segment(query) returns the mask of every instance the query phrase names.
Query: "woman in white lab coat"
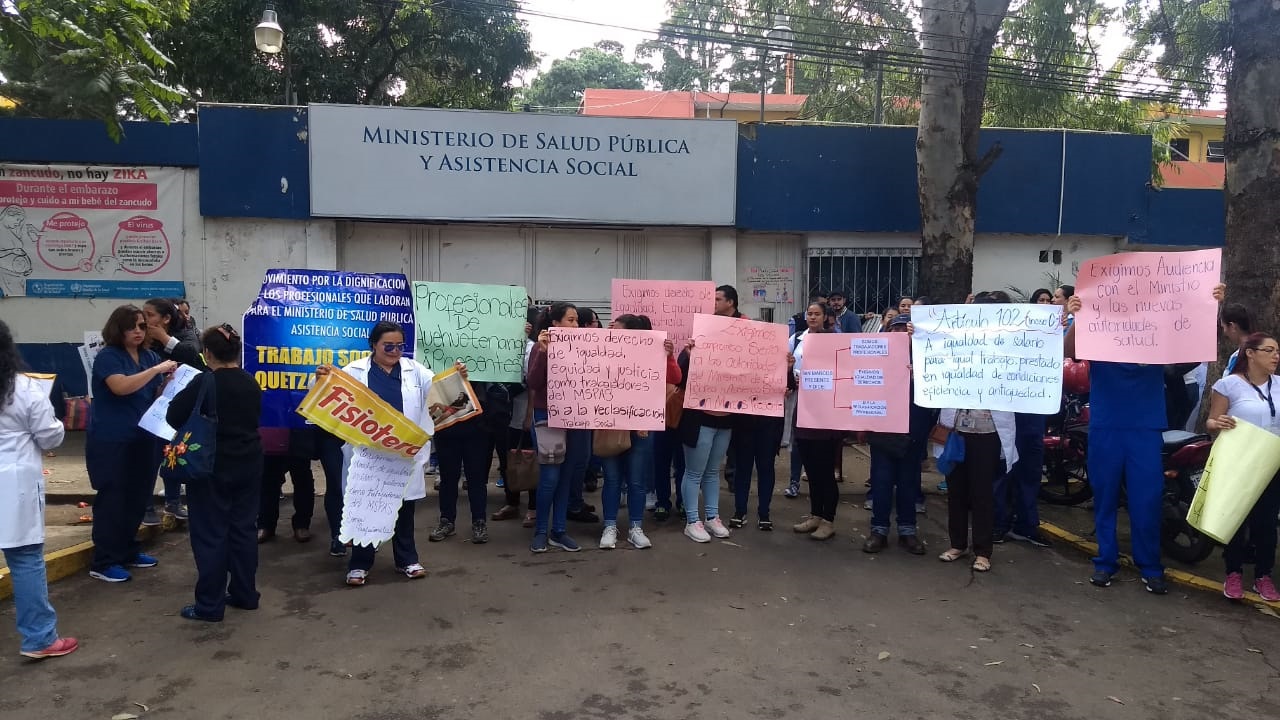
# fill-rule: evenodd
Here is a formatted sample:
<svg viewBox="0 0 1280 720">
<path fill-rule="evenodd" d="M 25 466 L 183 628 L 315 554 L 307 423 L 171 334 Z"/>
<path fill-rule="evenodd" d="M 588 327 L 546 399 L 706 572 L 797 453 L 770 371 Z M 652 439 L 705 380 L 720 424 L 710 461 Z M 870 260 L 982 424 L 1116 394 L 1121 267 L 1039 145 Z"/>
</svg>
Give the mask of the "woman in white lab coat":
<svg viewBox="0 0 1280 720">
<path fill-rule="evenodd" d="M 55 418 L 48 392 L 34 380 L 19 372 L 22 363 L 9 327 L 0 320 L 0 546 L 12 577 L 18 631 L 22 637 L 21 655 L 38 659 L 66 655 L 76 650 L 79 644 L 74 638 L 59 637 L 56 627 L 56 613 L 49 603 L 43 550 L 45 494 L 41 452 L 59 446 L 64 436 L 63 424 Z"/>
</svg>

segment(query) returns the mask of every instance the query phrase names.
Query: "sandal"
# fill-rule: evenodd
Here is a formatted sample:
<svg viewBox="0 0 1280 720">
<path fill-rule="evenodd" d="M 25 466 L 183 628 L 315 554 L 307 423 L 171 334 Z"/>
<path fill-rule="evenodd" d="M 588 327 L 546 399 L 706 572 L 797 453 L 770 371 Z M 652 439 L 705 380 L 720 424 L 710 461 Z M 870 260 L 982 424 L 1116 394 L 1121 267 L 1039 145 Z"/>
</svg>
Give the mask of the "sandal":
<svg viewBox="0 0 1280 720">
<path fill-rule="evenodd" d="M 536 521 L 536 513 L 532 511 L 526 512 L 526 514 L 524 519 L 522 523 L 522 527 L 527 528 L 531 528 L 535 527 Z"/>
<path fill-rule="evenodd" d="M 991 562 L 989 558 L 979 556 L 974 559 L 972 566 L 972 570 L 976 572 L 989 572 L 991 569 Z"/>
<path fill-rule="evenodd" d="M 367 571 L 359 569 L 354 569 L 349 571 L 346 577 L 346 585 L 356 587 L 365 585 L 368 575 Z"/>
<path fill-rule="evenodd" d="M 407 577 L 413 579 L 424 578 L 428 573 L 422 564 L 414 563 L 406 567 L 402 568 L 397 568 L 397 571 L 402 573 Z"/>
<path fill-rule="evenodd" d="M 946 563 L 954 562 L 968 555 L 968 549 L 963 549 L 950 548 L 939 555 L 939 560 Z"/>
<path fill-rule="evenodd" d="M 491 519 L 495 521 L 502 521 L 516 518 L 520 515 L 518 506 L 505 505 L 491 515 Z"/>
</svg>

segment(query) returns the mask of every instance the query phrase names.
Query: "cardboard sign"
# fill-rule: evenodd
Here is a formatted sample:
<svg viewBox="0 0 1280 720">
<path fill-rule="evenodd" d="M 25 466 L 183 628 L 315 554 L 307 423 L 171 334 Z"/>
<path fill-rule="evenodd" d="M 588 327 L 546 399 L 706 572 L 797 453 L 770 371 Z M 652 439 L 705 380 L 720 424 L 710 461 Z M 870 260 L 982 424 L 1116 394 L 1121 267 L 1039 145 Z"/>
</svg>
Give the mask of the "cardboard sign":
<svg viewBox="0 0 1280 720">
<path fill-rule="evenodd" d="M 297 409 L 297 413 L 324 430 L 353 445 L 362 446 L 402 458 L 413 459 L 427 445 L 430 438 L 429 431 L 417 425 L 379 397 L 371 390 L 343 371 L 336 369 L 317 379 Z"/>
<path fill-rule="evenodd" d="M 912 309 L 913 326 L 912 349 L 915 402 L 920 407 L 995 410 L 1049 415 L 1060 410 L 1062 385 L 1063 337 L 1060 307 L 1049 305 L 970 304 L 962 305 L 931 305 Z"/>
<path fill-rule="evenodd" d="M 699 314 L 694 317 L 693 332 L 696 345 L 691 353 L 684 407 L 689 409 L 781 417 L 784 413 L 783 403 L 786 389 L 787 355 L 787 327 L 782 325 L 711 315 Z"/>
<path fill-rule="evenodd" d="M 909 336 L 904 333 L 854 334 L 810 333 L 803 339 L 803 356 L 797 410 L 797 426 L 805 428 L 908 433 L 910 412 L 910 357 Z"/>
<path fill-rule="evenodd" d="M 665 333 L 656 331 L 551 328 L 548 355 L 547 409 L 549 426 L 556 428 L 581 429 L 615 429 L 656 431 L 665 429 L 666 370 Z"/>
<path fill-rule="evenodd" d="M 1084 306 L 1075 319 L 1076 355 L 1078 359 L 1156 364 L 1214 361 L 1217 355 L 1218 305 L 1211 295 L 1221 276 L 1221 249 L 1199 251 L 1123 253 L 1095 259 L 1083 263 L 1078 275 L 1076 292 Z"/>
<path fill-rule="evenodd" d="M 714 314 L 715 284 L 709 281 L 671 281 L 620 279 L 614 278 L 611 287 L 611 316 L 615 318 L 623 314 L 643 315 L 649 318 L 655 331 L 665 331 L 675 346 L 677 352 L 681 351 L 693 334 L 693 319 L 695 314 Z"/>
<path fill-rule="evenodd" d="M 339 536 L 339 541 L 375 547 L 393 536 L 404 495 L 414 473 L 422 473 L 427 454 L 412 458 L 385 453 L 368 446 L 356 445 L 351 448 L 344 474 L 344 503 Z"/>
<path fill-rule="evenodd" d="M 435 282 L 414 282 L 413 287 L 417 358 L 430 368 L 447 368 L 460 361 L 467 365 L 470 381 L 521 382 L 528 304 L 527 292 L 523 287 Z"/>
</svg>

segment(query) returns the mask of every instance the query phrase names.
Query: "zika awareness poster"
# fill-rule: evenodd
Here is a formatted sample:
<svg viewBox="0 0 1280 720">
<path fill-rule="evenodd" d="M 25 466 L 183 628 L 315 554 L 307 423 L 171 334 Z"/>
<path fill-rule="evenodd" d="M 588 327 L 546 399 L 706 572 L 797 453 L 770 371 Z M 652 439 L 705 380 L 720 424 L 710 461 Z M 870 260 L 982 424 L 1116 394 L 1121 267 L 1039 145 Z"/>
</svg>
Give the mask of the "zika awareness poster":
<svg viewBox="0 0 1280 720">
<path fill-rule="evenodd" d="M 810 333 L 805 337 L 797 410 L 797 426 L 805 428 L 906 433 L 909 429 L 910 383 L 910 349 L 907 334 L 895 333 L 864 334 Z"/>
<path fill-rule="evenodd" d="M 691 353 L 684 408 L 692 409 L 780 417 L 784 415 L 784 398 L 787 385 L 787 327 L 783 325 L 712 315 L 699 314 L 694 317 L 693 329 L 695 345 Z"/>
<path fill-rule="evenodd" d="M 922 407 L 995 410 L 1050 415 L 1060 410 L 1064 356 L 1060 306 L 1047 305 L 969 304 L 913 307 L 912 362 L 916 404 Z"/>
<path fill-rule="evenodd" d="M 414 324 L 413 303 L 407 278 L 401 274 L 373 274 L 303 269 L 269 269 L 258 297 L 243 317 L 244 354 L 242 367 L 254 377 L 264 392 L 261 427 L 303 427 L 304 421 L 295 411 L 315 379 L 314 372 L 318 365 L 331 365 L 340 368 L 371 353 L 367 335 L 379 321 L 397 322 L 405 328 L 406 356 L 412 357 Z"/>
<path fill-rule="evenodd" d="M 414 282 L 413 286 L 414 308 L 417 328 L 416 347 L 419 361 L 433 369 L 451 368 L 457 360 L 465 363 L 471 381 L 517 383 L 521 381 L 526 340 L 525 327 L 527 320 L 528 298 L 525 288 L 516 286 L 431 282 Z"/>
<path fill-rule="evenodd" d="M 1077 359 L 1154 364 L 1167 364 L 1210 361 L 1217 359 L 1218 304 L 1211 295 L 1221 277 L 1221 248 L 1201 251 L 1122 253 L 1089 260 L 1082 264 L 1077 279 L 1076 293 L 1084 305 L 1074 320 Z"/>
<path fill-rule="evenodd" d="M 0 294 L 7 296 L 147 298 L 184 296 L 181 255 L 184 230 L 184 172 L 179 168 L 0 164 Z"/>
<path fill-rule="evenodd" d="M 548 355 L 547 413 L 549 427 L 573 429 L 613 429 L 659 431 L 665 429 L 666 371 L 665 333 L 657 331 L 551 328 Z"/>
<path fill-rule="evenodd" d="M 623 314 L 643 315 L 649 317 L 654 331 L 664 331 L 672 341 L 678 354 L 693 335 L 693 319 L 695 314 L 713 315 L 715 306 L 715 284 L 710 281 L 671 281 L 622 279 L 614 278 L 611 284 L 611 315 L 614 319 Z"/>
</svg>

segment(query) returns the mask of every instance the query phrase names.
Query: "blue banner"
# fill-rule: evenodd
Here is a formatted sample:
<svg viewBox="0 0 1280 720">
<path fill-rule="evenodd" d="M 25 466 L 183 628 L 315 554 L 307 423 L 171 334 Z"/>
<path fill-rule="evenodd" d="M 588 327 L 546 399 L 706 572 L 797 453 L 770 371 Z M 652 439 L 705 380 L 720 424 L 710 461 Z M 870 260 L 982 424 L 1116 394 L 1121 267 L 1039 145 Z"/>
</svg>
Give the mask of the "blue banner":
<svg viewBox="0 0 1280 720">
<path fill-rule="evenodd" d="M 269 269 L 259 295 L 244 316 L 244 369 L 253 375 L 264 392 L 261 427 L 302 427 L 306 422 L 295 410 L 315 380 L 314 369 L 321 364 L 341 367 L 370 354 L 368 335 L 375 324 L 383 321 L 396 322 L 405 328 L 406 356 L 413 356 L 414 316 L 411 289 L 405 276 L 397 273 L 360 273 L 302 269 Z"/>
</svg>

